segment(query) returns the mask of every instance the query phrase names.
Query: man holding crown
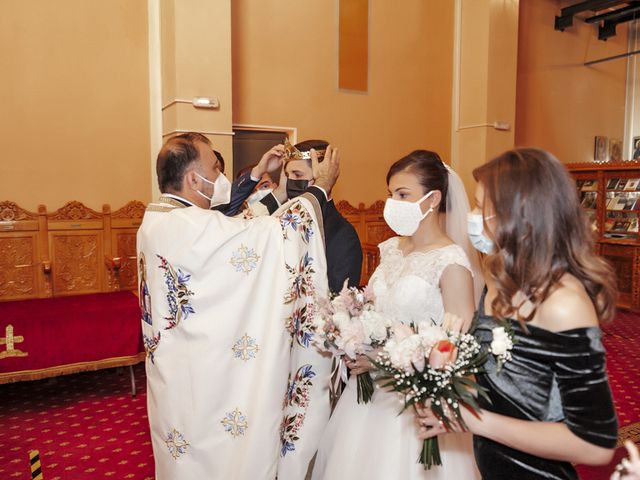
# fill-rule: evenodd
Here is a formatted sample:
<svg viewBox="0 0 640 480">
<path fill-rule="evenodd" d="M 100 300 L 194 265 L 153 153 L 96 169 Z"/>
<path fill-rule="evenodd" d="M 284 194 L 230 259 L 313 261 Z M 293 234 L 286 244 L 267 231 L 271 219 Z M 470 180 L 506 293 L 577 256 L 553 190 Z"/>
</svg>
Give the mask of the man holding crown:
<svg viewBox="0 0 640 480">
<path fill-rule="evenodd" d="M 324 219 L 324 232 L 326 249 L 328 284 L 331 292 L 340 292 L 346 280 L 349 286 L 359 286 L 363 256 L 360 241 L 354 228 L 337 210 L 332 199 L 328 201 Z M 283 172 L 287 179 L 281 178 L 278 188 L 260 202 L 267 207 L 269 213 L 275 212 L 283 202 L 294 199 L 301 195 L 317 182 L 312 165 L 312 150 L 317 155 L 318 161 L 322 162 L 329 144 L 323 140 L 307 140 L 293 146 L 285 139 L 284 148 L 284 165 Z"/>
<path fill-rule="evenodd" d="M 147 207 L 137 238 L 140 291 L 145 292 L 145 311 L 141 322 L 147 358 L 148 411 L 157 480 L 194 479 L 274 480 L 299 480 L 304 478 L 330 414 L 329 395 L 330 360 L 314 349 L 312 323 L 317 298 L 327 295 L 323 226 L 328 204 L 327 196 L 337 179 L 339 168 L 338 151 L 327 146 L 323 163 L 318 162 L 314 152 L 310 153 L 314 185 L 303 194 L 283 205 L 274 215 L 247 220 L 228 217 L 209 207 L 229 203 L 230 190 L 207 137 L 189 132 L 168 139 L 157 158 L 157 175 L 162 196 Z"/>
</svg>

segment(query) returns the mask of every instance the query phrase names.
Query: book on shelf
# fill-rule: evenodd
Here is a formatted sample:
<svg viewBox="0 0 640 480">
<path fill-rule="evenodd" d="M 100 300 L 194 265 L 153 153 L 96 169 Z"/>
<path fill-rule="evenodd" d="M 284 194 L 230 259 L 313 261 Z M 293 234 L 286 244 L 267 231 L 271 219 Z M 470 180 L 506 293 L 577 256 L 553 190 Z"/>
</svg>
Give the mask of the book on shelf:
<svg viewBox="0 0 640 480">
<path fill-rule="evenodd" d="M 626 231 L 627 229 L 625 225 L 626 222 L 621 220 L 619 220 L 615 222 L 612 229 L 610 230 L 615 231 Z"/>
<path fill-rule="evenodd" d="M 583 208 L 588 209 L 595 209 L 597 204 L 597 193 L 595 192 L 584 192 L 582 195 L 582 199 L 581 204 Z"/>
<path fill-rule="evenodd" d="M 606 188 L 609 190 L 615 190 L 618 184 L 620 179 L 618 178 L 614 178 L 609 180 Z"/>
<path fill-rule="evenodd" d="M 624 188 L 625 191 L 635 191 L 640 183 L 640 179 L 636 178 L 632 179 L 628 179 L 628 180 L 625 187 Z"/>
<path fill-rule="evenodd" d="M 596 191 L 597 189 L 597 181 L 595 180 L 585 180 L 580 189 L 583 192 L 592 191 Z"/>
<path fill-rule="evenodd" d="M 626 201 L 624 197 L 620 196 L 616 196 L 615 198 L 614 196 L 615 201 L 614 206 L 613 204 L 612 210 L 621 211 L 619 210 L 624 210 L 624 209 L 626 205 Z"/>
<path fill-rule="evenodd" d="M 634 210 L 636 205 L 637 199 L 636 197 L 630 197 L 626 199 L 624 210 Z"/>
<path fill-rule="evenodd" d="M 639 230 L 638 217 L 634 217 L 636 218 L 631 219 L 629 226 L 627 230 L 628 232 L 637 233 L 638 233 Z"/>
<path fill-rule="evenodd" d="M 610 217 L 606 219 L 605 226 L 605 230 L 608 231 L 612 230 L 615 223 L 615 220 L 612 218 Z"/>
<path fill-rule="evenodd" d="M 623 179 L 625 178 L 621 179 L 617 186 L 616 190 L 624 190 L 626 186 L 628 179 Z"/>
</svg>

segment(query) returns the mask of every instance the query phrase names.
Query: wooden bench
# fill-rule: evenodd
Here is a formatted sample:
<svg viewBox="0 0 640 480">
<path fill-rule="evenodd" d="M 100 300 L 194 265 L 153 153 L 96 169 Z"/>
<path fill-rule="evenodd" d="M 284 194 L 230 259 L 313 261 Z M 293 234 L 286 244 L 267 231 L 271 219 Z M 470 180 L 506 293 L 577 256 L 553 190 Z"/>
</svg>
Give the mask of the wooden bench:
<svg viewBox="0 0 640 480">
<path fill-rule="evenodd" d="M 384 201 L 377 201 L 367 208 L 361 202 L 357 208 L 353 206 L 348 202 L 343 200 L 337 203 L 336 207 L 339 212 L 353 225 L 357 232 L 360 240 L 363 252 L 363 263 L 361 275 L 361 284 L 366 285 L 380 262 L 378 244 L 396 234 L 388 227 L 383 217 Z"/>
<path fill-rule="evenodd" d="M 136 233 L 144 214 L 145 205 L 134 200 L 113 213 L 107 204 L 99 213 L 73 200 L 50 214 L 42 204 L 36 212 L 30 212 L 11 202 L 0 202 L 0 383 L 43 378 L 82 371 L 135 364 L 145 359 L 141 340 L 138 299 L 133 295 L 137 288 Z M 378 244 L 394 235 L 383 219 L 384 202 L 379 201 L 367 208 L 362 204 L 355 208 L 344 200 L 337 204 L 338 210 L 354 225 L 362 244 L 363 252 L 362 285 L 366 284 L 379 262 Z"/>
<path fill-rule="evenodd" d="M 113 213 L 107 204 L 99 213 L 73 200 L 50 214 L 42 204 L 37 213 L 28 211 L 9 201 L 0 202 L 0 384 L 119 366 L 130 366 L 144 360 L 138 300 L 134 293 L 137 289 L 136 234 L 144 213 L 145 205 L 134 200 Z"/>
</svg>

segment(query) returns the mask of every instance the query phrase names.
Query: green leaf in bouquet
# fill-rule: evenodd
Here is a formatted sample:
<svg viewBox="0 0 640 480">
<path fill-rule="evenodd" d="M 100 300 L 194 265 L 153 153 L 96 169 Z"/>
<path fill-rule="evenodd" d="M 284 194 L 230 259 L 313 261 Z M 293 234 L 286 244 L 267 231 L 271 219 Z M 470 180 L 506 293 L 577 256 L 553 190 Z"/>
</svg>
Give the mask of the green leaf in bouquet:
<svg viewBox="0 0 640 480">
<path fill-rule="evenodd" d="M 365 372 L 357 375 L 357 399 L 358 403 L 365 403 L 365 404 L 370 402 L 374 392 L 374 387 L 373 380 L 369 372 Z"/>
</svg>

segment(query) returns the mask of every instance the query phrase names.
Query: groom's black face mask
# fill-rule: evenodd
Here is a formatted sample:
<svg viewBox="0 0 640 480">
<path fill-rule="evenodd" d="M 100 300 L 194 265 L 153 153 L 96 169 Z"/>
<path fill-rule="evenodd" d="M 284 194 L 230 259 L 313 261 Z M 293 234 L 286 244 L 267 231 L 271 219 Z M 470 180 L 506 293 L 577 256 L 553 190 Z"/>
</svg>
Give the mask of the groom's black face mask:
<svg viewBox="0 0 640 480">
<path fill-rule="evenodd" d="M 286 190 L 288 199 L 292 199 L 297 197 L 304 193 L 307 189 L 309 185 L 309 180 L 299 180 L 287 178 Z"/>
</svg>

